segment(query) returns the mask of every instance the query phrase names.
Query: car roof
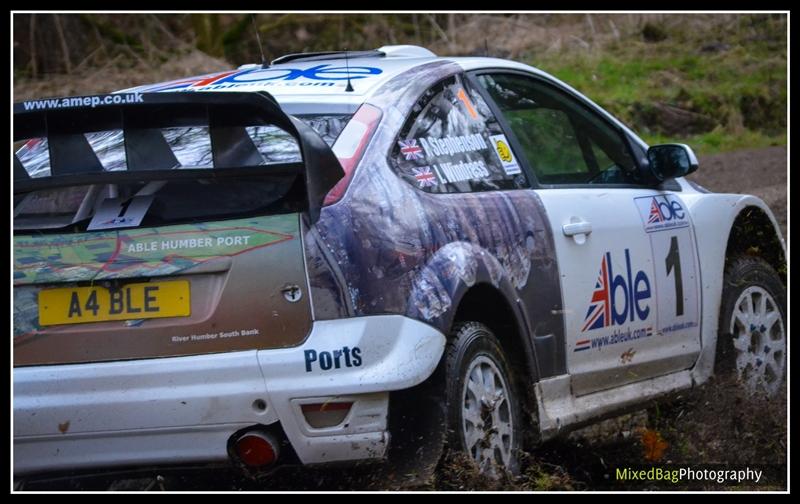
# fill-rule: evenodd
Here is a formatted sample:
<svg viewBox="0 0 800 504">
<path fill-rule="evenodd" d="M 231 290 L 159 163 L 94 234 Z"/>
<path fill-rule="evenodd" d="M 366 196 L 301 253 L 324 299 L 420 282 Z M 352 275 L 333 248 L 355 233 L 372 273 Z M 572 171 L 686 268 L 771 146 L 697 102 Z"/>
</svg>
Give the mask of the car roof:
<svg viewBox="0 0 800 504">
<path fill-rule="evenodd" d="M 428 50 L 417 46 L 383 46 L 375 51 L 353 52 L 354 57 L 345 58 L 344 53 L 338 54 L 324 53 L 304 55 L 292 55 L 293 59 L 263 68 L 260 64 L 243 65 L 237 69 L 141 86 L 124 90 L 128 92 L 209 91 L 267 91 L 282 104 L 313 103 L 350 108 L 360 105 L 385 83 L 400 74 L 417 66 L 436 61 L 449 61 L 461 65 L 465 70 L 483 67 L 517 68 L 536 72 L 540 71 L 526 65 L 502 59 L 475 57 L 440 57 Z M 351 91 L 347 90 L 347 71 L 349 67 Z"/>
<path fill-rule="evenodd" d="M 487 68 L 520 70 L 544 77 L 580 98 L 627 132 L 641 145 L 646 145 L 634 132 L 588 98 L 567 84 L 535 67 L 506 59 L 473 56 L 459 57 L 441 57 L 422 47 L 410 45 L 388 45 L 373 51 L 351 51 L 346 59 L 343 52 L 296 54 L 276 59 L 277 63 L 264 68 L 259 64 L 242 65 L 237 69 L 126 89 L 120 92 L 236 91 L 269 92 L 289 114 L 319 113 L 322 109 L 331 114 L 351 114 L 384 84 L 396 76 L 417 66 L 439 61 L 455 63 L 465 71 Z M 352 91 L 347 90 L 348 67 Z"/>
</svg>

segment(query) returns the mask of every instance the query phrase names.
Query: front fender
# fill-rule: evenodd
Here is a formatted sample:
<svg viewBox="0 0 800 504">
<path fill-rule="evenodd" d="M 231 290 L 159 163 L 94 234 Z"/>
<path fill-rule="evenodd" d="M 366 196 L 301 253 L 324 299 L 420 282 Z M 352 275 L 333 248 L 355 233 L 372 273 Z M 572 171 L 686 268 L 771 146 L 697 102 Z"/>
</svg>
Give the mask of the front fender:
<svg viewBox="0 0 800 504">
<path fill-rule="evenodd" d="M 696 385 L 704 383 L 713 373 L 715 358 L 725 263 L 727 246 L 732 227 L 738 215 L 747 207 L 757 207 L 768 216 L 785 254 L 785 244 L 778 223 L 769 207 L 760 199 L 752 195 L 701 193 L 680 195 L 691 215 L 695 228 L 695 239 L 697 244 L 700 269 L 702 300 L 702 308 L 701 353 L 692 371 L 692 377 Z"/>
</svg>

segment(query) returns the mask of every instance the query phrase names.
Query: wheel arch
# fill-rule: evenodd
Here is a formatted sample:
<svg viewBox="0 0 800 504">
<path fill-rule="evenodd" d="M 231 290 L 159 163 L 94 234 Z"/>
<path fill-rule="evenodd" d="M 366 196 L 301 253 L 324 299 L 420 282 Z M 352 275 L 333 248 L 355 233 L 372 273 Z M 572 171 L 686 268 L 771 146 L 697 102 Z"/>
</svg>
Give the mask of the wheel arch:
<svg viewBox="0 0 800 504">
<path fill-rule="evenodd" d="M 452 325 L 461 322 L 472 321 L 479 322 L 489 327 L 500 342 L 516 372 L 523 371 L 523 375 L 531 384 L 538 380 L 539 374 L 535 350 L 528 335 L 528 325 L 521 307 L 519 303 L 510 301 L 513 290 L 510 285 L 503 285 L 495 286 L 489 283 L 481 282 L 474 285 L 465 290 L 458 300 L 453 315 Z"/>
<path fill-rule="evenodd" d="M 730 260 L 739 255 L 754 255 L 762 258 L 774 268 L 781 278 L 782 283 L 786 286 L 786 263 L 785 246 L 779 229 L 776 224 L 772 215 L 759 206 L 751 204 L 741 209 L 736 216 L 730 228 L 725 254 L 726 267 Z"/>
<path fill-rule="evenodd" d="M 686 194 L 683 198 L 692 217 L 700 264 L 702 303 L 701 353 L 692 371 L 692 378 L 696 385 L 702 384 L 713 375 L 715 362 L 724 273 L 727 261 L 739 253 L 761 254 L 768 253 L 764 259 L 779 271 L 783 270 L 785 283 L 785 243 L 776 219 L 767 205 L 760 198 L 750 195 L 705 193 Z"/>
</svg>

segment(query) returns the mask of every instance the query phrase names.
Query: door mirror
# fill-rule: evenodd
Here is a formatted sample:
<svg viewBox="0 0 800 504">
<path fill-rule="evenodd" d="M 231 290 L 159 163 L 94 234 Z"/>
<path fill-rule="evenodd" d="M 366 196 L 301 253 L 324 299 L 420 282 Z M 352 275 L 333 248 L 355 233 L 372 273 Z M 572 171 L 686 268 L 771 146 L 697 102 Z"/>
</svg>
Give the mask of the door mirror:
<svg viewBox="0 0 800 504">
<path fill-rule="evenodd" d="M 693 151 L 689 146 L 682 144 L 664 144 L 650 147 L 647 152 L 650 170 L 657 180 L 662 181 L 687 175 L 697 170 L 698 166 L 698 161 Z"/>
</svg>

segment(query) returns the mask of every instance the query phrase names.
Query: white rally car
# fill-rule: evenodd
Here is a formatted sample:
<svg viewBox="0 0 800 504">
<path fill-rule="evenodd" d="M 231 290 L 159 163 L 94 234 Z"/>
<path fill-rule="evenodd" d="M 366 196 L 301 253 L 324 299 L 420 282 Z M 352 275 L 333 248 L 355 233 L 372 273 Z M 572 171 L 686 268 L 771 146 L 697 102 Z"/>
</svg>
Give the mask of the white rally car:
<svg viewBox="0 0 800 504">
<path fill-rule="evenodd" d="M 288 55 L 266 65 L 135 88 L 110 95 L 33 100 L 15 104 L 14 141 L 25 141 L 14 157 L 14 475 L 20 480 L 157 467 L 232 466 L 256 473 L 285 464 L 408 459 L 434 466 L 443 446 L 465 451 L 487 472 L 498 465 L 515 471 L 526 440 L 550 438 L 597 419 L 703 383 L 726 365 L 754 392 L 777 394 L 785 380 L 787 353 L 785 245 L 770 209 L 756 196 L 711 193 L 683 177 L 699 168 L 690 147 L 673 144 L 648 147 L 636 134 L 567 84 L 523 63 L 483 57 L 443 58 L 416 46 L 387 46 L 374 51 Z"/>
</svg>

